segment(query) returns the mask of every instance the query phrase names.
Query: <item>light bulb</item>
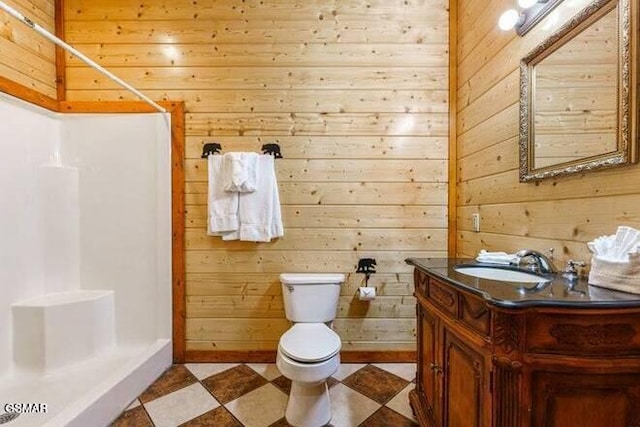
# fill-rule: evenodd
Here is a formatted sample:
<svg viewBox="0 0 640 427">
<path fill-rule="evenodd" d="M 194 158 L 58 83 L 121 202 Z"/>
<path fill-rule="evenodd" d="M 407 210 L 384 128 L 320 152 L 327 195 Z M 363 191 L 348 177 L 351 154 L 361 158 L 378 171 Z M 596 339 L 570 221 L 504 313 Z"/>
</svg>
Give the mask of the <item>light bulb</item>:
<svg viewBox="0 0 640 427">
<path fill-rule="evenodd" d="M 518 0 L 518 4 L 520 8 L 526 9 L 531 7 L 538 3 L 538 0 Z"/>
<path fill-rule="evenodd" d="M 517 10 L 513 9 L 509 9 L 502 14 L 499 19 L 498 24 L 500 29 L 504 31 L 508 31 L 513 29 L 520 20 L 520 15 Z"/>
</svg>

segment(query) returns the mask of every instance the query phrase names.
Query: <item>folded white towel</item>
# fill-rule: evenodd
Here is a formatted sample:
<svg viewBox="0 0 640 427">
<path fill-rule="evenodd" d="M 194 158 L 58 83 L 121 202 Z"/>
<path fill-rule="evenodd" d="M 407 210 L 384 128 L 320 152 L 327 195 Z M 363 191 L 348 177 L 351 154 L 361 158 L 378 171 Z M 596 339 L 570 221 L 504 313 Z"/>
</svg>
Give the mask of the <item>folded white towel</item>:
<svg viewBox="0 0 640 427">
<path fill-rule="evenodd" d="M 592 258 L 588 284 L 597 286 L 629 293 L 640 294 L 640 254 L 636 253 L 632 253 L 627 256 L 628 261 L 615 261 L 595 255 Z"/>
<path fill-rule="evenodd" d="M 223 154 L 223 185 L 225 191 L 234 192 L 253 192 L 256 190 L 258 155 L 257 153 L 232 152 Z"/>
<path fill-rule="evenodd" d="M 638 253 L 638 248 L 640 244 L 640 231 L 627 226 L 619 226 L 615 235 L 605 236 L 600 236 L 587 244 L 591 252 L 600 259 L 613 262 L 625 262 L 629 261 L 629 255 Z"/>
<path fill-rule="evenodd" d="M 252 193 L 231 193 L 238 195 L 239 204 L 238 213 L 239 227 L 237 231 L 222 235 L 223 240 L 238 240 L 258 242 L 268 242 L 273 238 L 284 236 L 278 188 L 274 168 L 274 158 L 270 155 L 258 155 L 258 172 L 256 190 Z"/>
<path fill-rule="evenodd" d="M 476 261 L 486 263 L 490 263 L 506 265 L 512 264 L 517 262 L 517 256 L 514 254 L 508 254 L 504 252 L 489 252 L 483 249 L 480 252 L 476 258 Z"/>
<path fill-rule="evenodd" d="M 208 155 L 208 227 L 207 234 L 218 236 L 238 229 L 239 224 L 238 219 L 238 193 L 230 193 L 225 191 L 222 184 L 222 174 L 223 160 L 222 156 L 216 155 Z"/>
</svg>

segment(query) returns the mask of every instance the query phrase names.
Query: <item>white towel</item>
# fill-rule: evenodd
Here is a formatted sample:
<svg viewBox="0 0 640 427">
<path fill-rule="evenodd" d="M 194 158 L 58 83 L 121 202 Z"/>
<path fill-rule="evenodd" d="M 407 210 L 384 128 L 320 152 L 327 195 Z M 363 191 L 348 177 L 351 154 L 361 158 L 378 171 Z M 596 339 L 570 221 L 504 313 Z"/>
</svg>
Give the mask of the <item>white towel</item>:
<svg viewBox="0 0 640 427">
<path fill-rule="evenodd" d="M 218 236 L 238 229 L 239 224 L 238 219 L 238 193 L 231 193 L 224 191 L 222 178 L 223 158 L 219 155 L 208 155 L 208 227 L 207 234 Z"/>
<path fill-rule="evenodd" d="M 588 247 L 594 254 L 599 259 L 612 262 L 628 262 L 630 255 L 639 253 L 640 243 L 640 231 L 627 226 L 619 226 L 615 235 L 605 236 L 598 237 L 592 241 L 587 243 Z"/>
<path fill-rule="evenodd" d="M 597 286 L 629 293 L 640 294 L 640 254 L 636 253 L 629 253 L 627 262 L 614 261 L 608 260 L 597 255 L 592 256 L 591 267 L 588 282 L 591 285 Z"/>
<path fill-rule="evenodd" d="M 484 263 L 491 263 L 505 265 L 509 265 L 513 263 L 517 262 L 517 256 L 514 254 L 508 254 L 504 252 L 489 252 L 483 249 L 482 249 L 479 254 L 476 258 L 476 261 Z"/>
<path fill-rule="evenodd" d="M 230 193 L 238 195 L 239 204 L 238 211 L 239 229 L 235 232 L 227 233 L 222 236 L 223 240 L 238 240 L 258 242 L 268 242 L 273 238 L 284 236 L 278 188 L 274 168 L 274 158 L 270 155 L 259 155 L 257 168 L 258 174 L 256 182 L 256 191 L 252 193 Z"/>
<path fill-rule="evenodd" d="M 231 152 L 223 154 L 223 184 L 225 191 L 232 192 L 255 192 L 257 183 L 257 169 L 258 153 Z"/>
</svg>

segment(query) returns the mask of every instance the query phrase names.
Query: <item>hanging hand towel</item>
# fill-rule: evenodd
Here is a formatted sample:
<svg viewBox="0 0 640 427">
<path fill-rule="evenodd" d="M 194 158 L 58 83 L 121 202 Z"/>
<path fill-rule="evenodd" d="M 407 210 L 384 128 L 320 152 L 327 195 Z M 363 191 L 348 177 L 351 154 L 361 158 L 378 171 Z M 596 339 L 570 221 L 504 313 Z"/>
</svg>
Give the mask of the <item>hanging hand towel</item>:
<svg viewBox="0 0 640 427">
<path fill-rule="evenodd" d="M 223 235 L 229 232 L 237 231 L 239 226 L 238 217 L 238 193 L 232 193 L 224 191 L 222 178 L 223 160 L 222 156 L 218 155 L 208 155 L 208 227 L 207 234 L 215 236 Z"/>
<path fill-rule="evenodd" d="M 231 152 L 223 154 L 223 182 L 224 190 L 230 192 L 253 192 L 256 190 L 257 180 L 258 153 Z"/>
<path fill-rule="evenodd" d="M 258 155 L 258 171 L 256 191 L 252 193 L 239 193 L 239 202 L 238 213 L 239 227 L 238 231 L 223 235 L 223 240 L 238 240 L 258 242 L 268 242 L 273 238 L 284 236 L 278 188 L 274 167 L 274 158 L 270 155 Z"/>
</svg>

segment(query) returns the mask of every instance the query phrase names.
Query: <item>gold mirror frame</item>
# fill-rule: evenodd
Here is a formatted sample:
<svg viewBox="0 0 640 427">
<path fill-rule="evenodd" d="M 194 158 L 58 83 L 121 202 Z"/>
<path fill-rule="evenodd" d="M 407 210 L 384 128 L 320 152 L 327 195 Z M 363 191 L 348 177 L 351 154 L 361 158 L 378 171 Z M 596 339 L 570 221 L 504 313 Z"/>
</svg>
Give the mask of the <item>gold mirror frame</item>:
<svg viewBox="0 0 640 427">
<path fill-rule="evenodd" d="M 555 33 L 537 47 L 521 61 L 520 68 L 520 162 L 519 169 L 520 181 L 524 182 L 629 164 L 637 161 L 637 81 L 637 31 L 638 9 L 637 0 L 595 0 Z M 618 6 L 618 45 L 619 60 L 617 74 L 618 79 L 617 126 L 617 150 L 607 153 L 540 168 L 534 169 L 533 149 L 535 134 L 533 130 L 535 115 L 535 79 L 535 65 L 567 43 L 611 10 Z"/>
</svg>

